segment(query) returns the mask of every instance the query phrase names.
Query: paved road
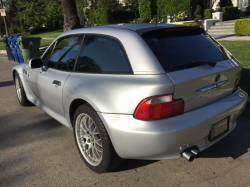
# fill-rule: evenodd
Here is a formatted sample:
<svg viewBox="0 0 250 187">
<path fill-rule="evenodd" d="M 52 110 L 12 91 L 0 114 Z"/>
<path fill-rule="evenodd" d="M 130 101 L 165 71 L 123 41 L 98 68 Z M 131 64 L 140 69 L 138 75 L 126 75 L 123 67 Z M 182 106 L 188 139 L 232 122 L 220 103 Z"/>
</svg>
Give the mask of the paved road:
<svg viewBox="0 0 250 187">
<path fill-rule="evenodd" d="M 197 186 L 250 186 L 250 155 L 249 151 L 250 143 L 250 118 L 245 116 L 241 116 L 238 121 L 238 126 L 233 132 L 224 139 L 208 149 L 202 152 L 202 157 L 189 164 L 185 159 L 157 161 L 127 160 L 120 168 L 112 172 L 103 174 L 98 174 L 94 173 L 87 168 L 82 161 L 77 151 L 74 141 L 72 132 L 46 114 L 37 107 L 21 107 L 17 100 L 11 76 L 11 69 L 15 63 L 13 62 L 8 62 L 5 56 L 0 55 L 0 186 L 103 186 L 188 186 L 192 187 Z"/>
</svg>

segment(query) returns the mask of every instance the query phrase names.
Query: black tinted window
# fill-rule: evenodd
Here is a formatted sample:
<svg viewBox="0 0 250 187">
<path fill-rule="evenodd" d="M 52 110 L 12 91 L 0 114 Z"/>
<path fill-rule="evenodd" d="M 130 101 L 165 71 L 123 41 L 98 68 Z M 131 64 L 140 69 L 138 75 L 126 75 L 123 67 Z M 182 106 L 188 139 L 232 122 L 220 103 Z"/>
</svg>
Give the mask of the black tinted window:
<svg viewBox="0 0 250 187">
<path fill-rule="evenodd" d="M 83 45 L 80 51 L 75 71 L 79 72 L 100 73 L 113 73 L 117 74 L 122 73 L 131 73 L 131 69 L 127 60 L 126 56 L 120 43 L 113 39 L 108 37 L 91 35 L 86 35 L 84 39 Z"/>
<path fill-rule="evenodd" d="M 59 40 L 56 45 L 53 52 L 52 53 L 51 58 L 49 62 L 48 67 L 52 67 L 56 69 L 64 70 L 69 71 L 73 71 L 75 62 L 79 49 L 80 46 L 82 42 L 82 36 L 70 36 L 70 37 Z"/>
<path fill-rule="evenodd" d="M 51 53 L 54 47 L 55 43 L 52 45 L 51 46 L 48 50 L 47 50 L 42 59 L 43 60 L 43 64 L 44 66 L 48 66 L 49 61 L 51 56 Z"/>
<path fill-rule="evenodd" d="M 144 40 L 148 45 L 151 49 L 166 72 L 172 71 L 177 69 L 172 69 L 171 67 L 189 62 L 206 61 L 212 61 L 217 62 L 225 60 L 226 58 L 222 52 L 210 41 L 202 34 L 197 35 L 181 36 L 174 37 L 156 36 L 147 36 L 143 37 Z"/>
</svg>

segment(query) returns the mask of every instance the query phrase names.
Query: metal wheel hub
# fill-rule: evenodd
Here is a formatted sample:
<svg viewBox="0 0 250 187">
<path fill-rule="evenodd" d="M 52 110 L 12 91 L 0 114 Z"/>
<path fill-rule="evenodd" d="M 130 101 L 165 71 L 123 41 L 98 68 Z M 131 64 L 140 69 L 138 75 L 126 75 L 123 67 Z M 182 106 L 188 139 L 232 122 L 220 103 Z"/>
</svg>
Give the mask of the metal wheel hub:
<svg viewBox="0 0 250 187">
<path fill-rule="evenodd" d="M 83 114 L 79 114 L 76 120 L 75 129 L 76 138 L 78 146 L 83 156 L 88 163 L 94 166 L 96 166 L 101 162 L 102 158 L 103 149 L 102 148 L 102 143 L 98 128 L 90 116 L 86 114 L 82 113 Z"/>
<path fill-rule="evenodd" d="M 20 84 L 17 76 L 16 75 L 15 81 L 15 85 L 18 98 L 21 103 L 22 98 L 21 91 L 21 89 Z"/>
</svg>

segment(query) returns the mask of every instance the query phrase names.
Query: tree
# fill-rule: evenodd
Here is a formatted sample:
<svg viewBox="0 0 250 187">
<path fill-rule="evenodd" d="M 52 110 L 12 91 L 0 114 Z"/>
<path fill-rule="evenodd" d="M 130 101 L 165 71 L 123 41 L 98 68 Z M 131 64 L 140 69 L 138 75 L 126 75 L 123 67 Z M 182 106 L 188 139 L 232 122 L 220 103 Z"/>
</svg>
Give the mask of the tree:
<svg viewBox="0 0 250 187">
<path fill-rule="evenodd" d="M 135 13 L 135 18 L 137 19 L 136 13 L 138 12 L 139 6 L 138 0 L 125 0 L 125 3 L 129 5 L 130 5 L 130 6 Z"/>
<path fill-rule="evenodd" d="M 80 28 L 80 21 L 78 16 L 77 13 L 76 3 L 75 0 L 61 0 L 62 4 L 62 6 L 64 17 L 64 32 L 74 29 Z"/>
<path fill-rule="evenodd" d="M 113 12 L 114 10 L 115 9 L 116 9 L 119 3 L 119 1 L 117 0 L 98 0 L 97 2 L 97 6 L 102 9 L 105 9 Z"/>
<path fill-rule="evenodd" d="M 61 2 L 58 0 L 26 0 L 22 1 L 17 1 L 16 5 L 17 9 L 15 12 L 17 12 L 17 14 L 14 20 L 18 20 L 22 28 L 22 30 L 24 30 L 30 27 L 39 28 L 45 26 L 50 29 L 56 27 L 58 21 L 63 19 L 62 9 Z M 10 7 L 10 11 L 12 11 L 11 6 Z"/>
</svg>

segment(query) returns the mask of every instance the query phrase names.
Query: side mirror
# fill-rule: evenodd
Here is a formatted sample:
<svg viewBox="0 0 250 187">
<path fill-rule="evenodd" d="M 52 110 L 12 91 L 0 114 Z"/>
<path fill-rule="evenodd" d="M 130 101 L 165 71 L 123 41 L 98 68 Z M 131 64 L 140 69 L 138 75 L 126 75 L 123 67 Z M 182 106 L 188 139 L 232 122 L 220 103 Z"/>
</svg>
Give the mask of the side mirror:
<svg viewBox="0 0 250 187">
<path fill-rule="evenodd" d="M 31 69 L 38 68 L 42 68 L 43 66 L 43 62 L 41 58 L 33 58 L 35 59 L 30 59 L 29 61 L 29 65 Z"/>
</svg>

